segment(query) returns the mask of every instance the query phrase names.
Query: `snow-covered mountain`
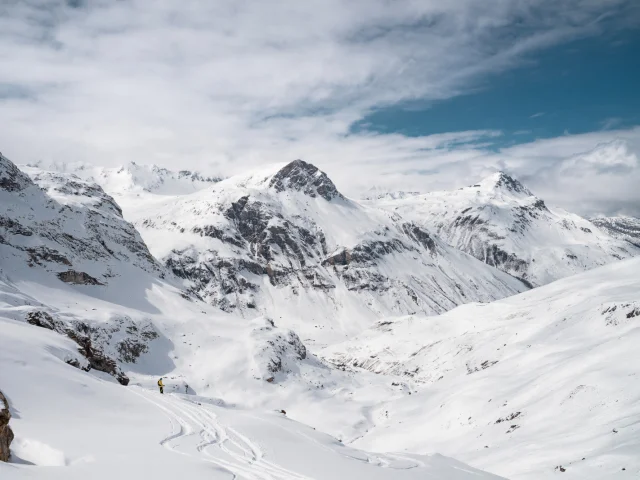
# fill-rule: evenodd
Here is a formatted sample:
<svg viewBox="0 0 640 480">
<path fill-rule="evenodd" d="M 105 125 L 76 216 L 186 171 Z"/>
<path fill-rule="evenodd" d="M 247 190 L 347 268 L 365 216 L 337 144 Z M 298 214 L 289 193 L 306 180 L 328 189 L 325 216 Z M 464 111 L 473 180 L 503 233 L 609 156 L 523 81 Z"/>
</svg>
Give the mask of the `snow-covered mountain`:
<svg viewBox="0 0 640 480">
<path fill-rule="evenodd" d="M 640 248 L 612 236 L 589 221 L 577 215 L 549 206 L 518 181 L 504 173 L 500 172 L 487 177 L 477 184 L 457 190 L 407 196 L 402 198 L 382 197 L 369 203 L 399 214 L 436 234 L 449 244 L 487 263 L 537 286 L 583 271 L 640 254 Z"/>
<path fill-rule="evenodd" d="M 130 219 L 139 229 L 153 253 L 178 276 L 186 280 L 192 292 L 224 310 L 250 316 L 264 312 L 309 337 L 316 338 L 321 334 L 352 334 L 366 327 L 381 316 L 417 313 L 441 313 L 463 303 L 494 300 L 527 289 L 521 282 L 447 245 L 418 225 L 395 214 L 363 206 L 343 196 L 328 177 L 312 165 L 298 160 L 287 164 L 227 179 L 194 194 L 152 203 L 127 210 Z"/>
<path fill-rule="evenodd" d="M 113 265 L 125 264 L 158 274 L 163 270 L 151 255 L 135 228 L 123 218 L 119 205 L 97 185 L 82 180 L 77 177 L 45 172 L 34 173 L 33 179 L 24 173 L 5 157 L 0 156 L 0 203 L 4 207 L 0 211 L 0 248 L 3 260 L 14 257 L 24 260 L 31 268 L 37 268 L 71 283 L 79 283 L 82 276 L 89 283 L 107 283 L 118 274 Z"/>
<path fill-rule="evenodd" d="M 37 184 L 2 156 L 0 166 L 0 388 L 8 402 L 15 439 L 11 445 L 12 464 L 0 463 L 0 479 L 42 478 L 47 480 L 84 478 L 109 479 L 153 476 L 162 480 L 182 475 L 189 478 L 290 479 L 372 478 L 381 480 L 430 478 L 437 479 L 497 478 L 445 457 L 407 454 L 372 454 L 355 449 L 315 428 L 346 438 L 358 437 L 370 424 L 367 413 L 376 402 L 405 395 L 374 374 L 357 375 L 335 368 L 315 356 L 295 333 L 264 317 L 246 319 L 228 314 L 183 292 L 178 282 L 155 261 L 133 227 L 122 219 L 118 205 L 96 185 L 65 175 L 32 172 Z M 163 375 L 167 394 L 161 397 L 154 384 Z M 55 466 L 59 469 L 36 469 L 32 466 Z"/>
<path fill-rule="evenodd" d="M 0 479 L 111 479 L 117 476 L 264 479 L 446 479 L 496 478 L 433 452 L 438 451 L 515 480 L 566 478 L 593 480 L 627 478 L 639 472 L 640 393 L 634 380 L 640 316 L 640 258 L 623 261 L 493 303 L 463 305 L 439 316 L 382 317 L 397 312 L 446 311 L 456 304 L 522 290 L 520 282 L 453 248 L 401 216 L 347 200 L 324 174 L 304 161 L 228 179 L 189 195 L 131 203 L 129 213 L 171 270 L 154 259 L 132 224 L 122 218 L 118 204 L 97 185 L 72 176 L 30 169 L 33 181 L 3 157 L 0 170 L 0 390 L 7 396 L 12 415 L 14 463 L 0 465 Z M 162 375 L 168 392 L 161 397 L 155 385 Z M 319 351 L 318 344 L 352 335 Z M 61 467 L 57 469 L 35 469 L 29 464 Z M 418 300 L 406 294 L 408 284 Z"/>
<path fill-rule="evenodd" d="M 138 195 L 148 193 L 160 195 L 178 195 L 190 193 L 207 187 L 221 180 L 218 176 L 208 176 L 188 170 L 173 171 L 154 165 L 144 165 L 133 162 L 117 167 L 101 167 L 89 164 L 56 162 L 48 163 L 39 162 L 23 167 L 26 172 L 50 171 L 65 174 L 72 174 L 87 181 L 98 184 L 115 197 L 122 195 Z"/>
<path fill-rule="evenodd" d="M 621 240 L 625 240 L 637 247 L 640 247 L 640 219 L 634 217 L 622 216 L 618 216 L 614 217 L 596 217 L 591 219 L 591 222 L 610 235 Z"/>
<path fill-rule="evenodd" d="M 330 347 L 323 353 L 343 368 L 376 372 L 382 376 L 399 376 L 398 384 L 413 384 L 414 394 L 380 406 L 370 413 L 376 425 L 353 444 L 360 447 L 379 451 L 387 449 L 426 452 L 434 448 L 481 468 L 518 480 L 550 478 L 564 471 L 562 478 L 581 479 L 632 478 L 640 473 L 640 384 L 638 377 L 640 330 L 640 258 L 633 258 L 570 277 L 507 299 L 486 304 L 468 304 L 436 317 L 414 316 L 384 319 L 370 330 L 343 344 Z"/>
</svg>

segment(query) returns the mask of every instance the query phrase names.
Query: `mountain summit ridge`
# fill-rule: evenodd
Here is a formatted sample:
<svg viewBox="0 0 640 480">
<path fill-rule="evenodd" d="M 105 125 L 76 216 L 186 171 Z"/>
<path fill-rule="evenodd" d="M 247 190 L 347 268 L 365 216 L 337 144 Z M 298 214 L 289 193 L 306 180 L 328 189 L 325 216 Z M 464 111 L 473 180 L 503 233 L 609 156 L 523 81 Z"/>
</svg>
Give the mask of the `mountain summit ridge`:
<svg viewBox="0 0 640 480">
<path fill-rule="evenodd" d="M 387 197 L 370 203 L 378 207 L 398 213 L 433 232 L 449 244 L 491 265 L 537 286 L 608 263 L 640 254 L 639 246 L 616 238 L 584 218 L 561 209 L 548 207 L 543 199 L 536 196 L 518 180 L 504 172 L 499 171 L 484 178 L 478 183 L 457 190 L 435 192 L 403 198 Z"/>
</svg>

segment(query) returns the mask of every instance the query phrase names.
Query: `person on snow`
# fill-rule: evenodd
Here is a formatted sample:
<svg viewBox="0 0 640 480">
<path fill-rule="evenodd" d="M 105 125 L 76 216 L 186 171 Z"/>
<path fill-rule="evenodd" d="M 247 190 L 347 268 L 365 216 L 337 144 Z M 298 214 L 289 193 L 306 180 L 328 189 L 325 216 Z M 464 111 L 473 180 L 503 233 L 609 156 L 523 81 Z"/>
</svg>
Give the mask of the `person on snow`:
<svg viewBox="0 0 640 480">
<path fill-rule="evenodd" d="M 159 387 L 160 393 L 163 394 L 164 392 L 164 385 L 162 381 L 162 378 L 160 378 L 157 383 Z"/>
</svg>

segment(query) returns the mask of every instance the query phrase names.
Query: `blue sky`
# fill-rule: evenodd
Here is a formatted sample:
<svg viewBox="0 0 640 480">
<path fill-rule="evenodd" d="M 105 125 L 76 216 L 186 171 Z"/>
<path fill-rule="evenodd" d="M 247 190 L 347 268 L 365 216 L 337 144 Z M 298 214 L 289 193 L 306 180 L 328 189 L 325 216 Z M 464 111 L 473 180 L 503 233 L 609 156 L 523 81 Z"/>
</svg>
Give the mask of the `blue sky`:
<svg viewBox="0 0 640 480">
<path fill-rule="evenodd" d="M 498 147 L 569 134 L 579 134 L 593 131 L 618 129 L 640 124 L 640 29 L 625 30 L 577 40 L 550 48 L 527 57 L 525 65 L 477 80 L 473 92 L 452 98 L 434 102 L 409 102 L 375 111 L 353 125 L 353 131 L 368 131 L 382 133 L 400 133 L 410 136 L 420 136 L 462 130 L 500 130 L 504 134 L 491 140 L 494 146 Z"/>
</svg>

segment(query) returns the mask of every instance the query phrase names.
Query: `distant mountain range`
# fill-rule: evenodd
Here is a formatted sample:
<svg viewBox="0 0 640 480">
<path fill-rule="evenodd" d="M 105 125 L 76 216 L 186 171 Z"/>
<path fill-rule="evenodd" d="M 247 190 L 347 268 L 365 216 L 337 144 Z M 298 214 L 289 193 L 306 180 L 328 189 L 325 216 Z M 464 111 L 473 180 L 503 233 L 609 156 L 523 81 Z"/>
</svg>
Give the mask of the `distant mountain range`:
<svg viewBox="0 0 640 480">
<path fill-rule="evenodd" d="M 630 240 L 635 232 L 633 220 L 625 224 L 619 221 L 590 221 L 572 213 L 548 205 L 517 180 L 502 172 L 498 172 L 471 186 L 452 191 L 435 192 L 419 195 L 380 195 L 366 203 L 401 215 L 440 237 L 446 243 L 535 286 L 539 286 L 567 276 L 639 254 L 640 250 L 636 242 Z M 632 232 L 624 238 L 621 233 Z"/>
</svg>

